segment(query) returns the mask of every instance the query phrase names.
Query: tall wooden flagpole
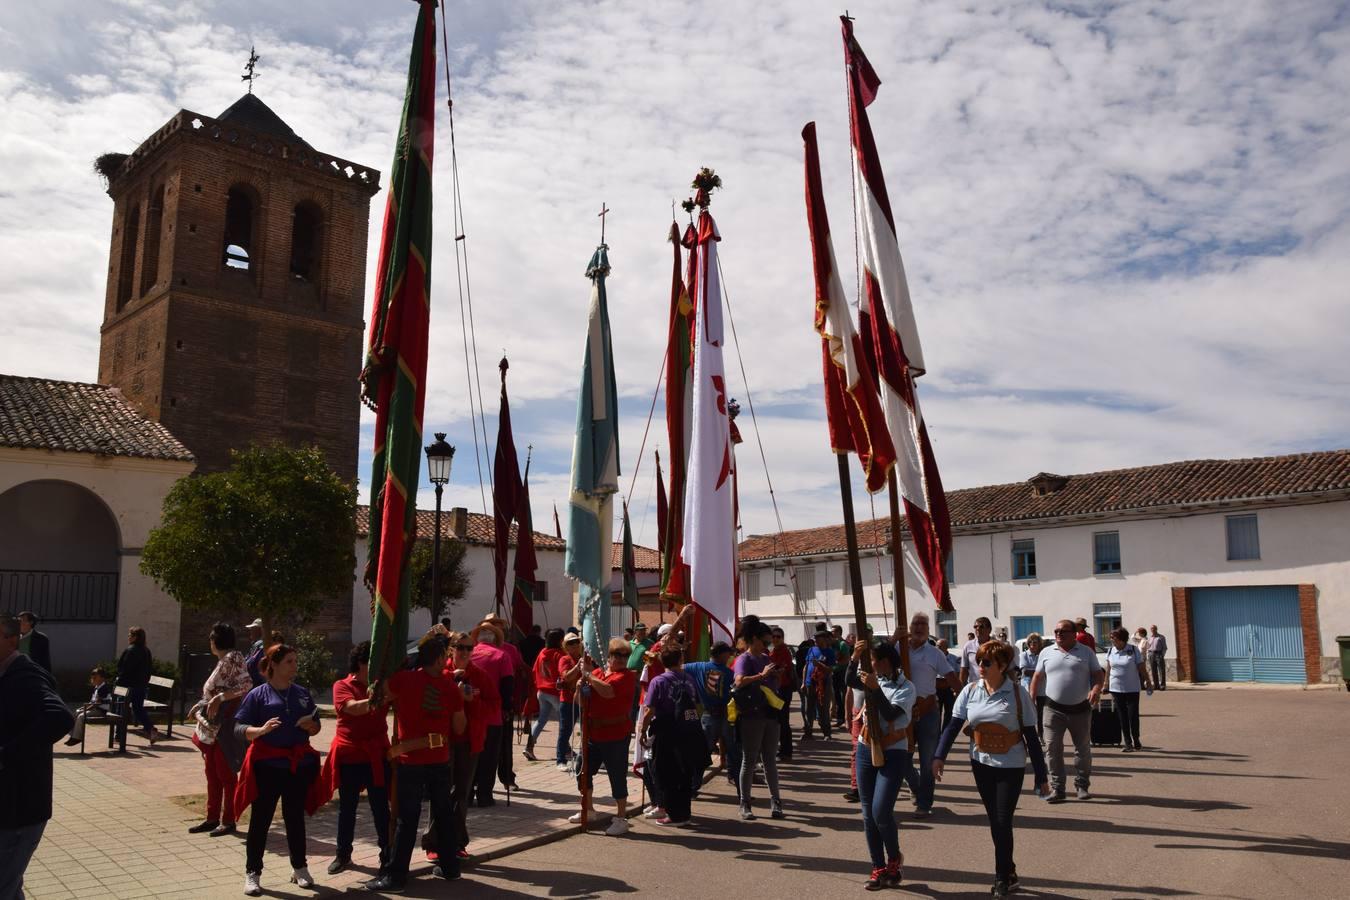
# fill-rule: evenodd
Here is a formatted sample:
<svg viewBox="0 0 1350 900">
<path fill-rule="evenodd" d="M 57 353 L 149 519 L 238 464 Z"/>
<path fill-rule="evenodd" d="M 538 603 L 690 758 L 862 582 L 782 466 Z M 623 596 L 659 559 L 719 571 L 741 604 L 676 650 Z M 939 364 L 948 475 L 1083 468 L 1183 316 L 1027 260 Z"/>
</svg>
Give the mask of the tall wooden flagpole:
<svg viewBox="0 0 1350 900">
<path fill-rule="evenodd" d="M 848 466 L 848 453 L 836 454 L 838 468 L 845 529 L 850 581 L 852 589 L 856 639 L 870 644 L 867 632 L 867 619 L 859 553 L 850 474 Z M 879 767 L 884 766 L 884 752 L 879 740 L 880 732 L 878 715 L 873 705 L 865 703 L 865 715 L 870 739 L 870 746 L 873 765 Z M 859 658 L 859 671 L 871 673 L 872 669 L 870 646 Z M 907 661 L 907 649 L 904 656 Z"/>
<path fill-rule="evenodd" d="M 904 560 L 898 483 L 894 469 L 888 477 L 890 515 L 891 551 L 893 563 L 893 587 L 897 621 L 896 634 L 902 636 L 898 643 L 904 673 L 907 679 L 911 677 L 907 603 L 905 592 Z"/>
</svg>

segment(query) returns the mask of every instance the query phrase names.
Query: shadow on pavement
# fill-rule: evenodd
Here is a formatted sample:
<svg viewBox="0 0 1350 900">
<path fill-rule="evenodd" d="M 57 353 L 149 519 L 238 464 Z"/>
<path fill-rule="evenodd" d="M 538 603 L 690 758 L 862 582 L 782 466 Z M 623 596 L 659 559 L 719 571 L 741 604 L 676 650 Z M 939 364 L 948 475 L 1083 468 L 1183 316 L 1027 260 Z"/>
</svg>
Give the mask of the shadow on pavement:
<svg viewBox="0 0 1350 900">
<path fill-rule="evenodd" d="M 620 879 L 577 872 L 550 870 L 525 872 L 519 869 L 510 869 L 485 863 L 474 871 L 493 878 L 509 878 L 522 885 L 534 888 L 521 891 L 507 890 L 475 882 L 471 879 L 462 880 L 454 885 L 455 893 L 483 897 L 533 897 L 542 896 L 573 898 L 598 898 L 614 894 L 635 893 L 640 889 Z M 438 893 L 414 894 L 410 891 L 408 896 L 445 896 L 447 892 L 439 885 L 443 889 Z"/>
</svg>

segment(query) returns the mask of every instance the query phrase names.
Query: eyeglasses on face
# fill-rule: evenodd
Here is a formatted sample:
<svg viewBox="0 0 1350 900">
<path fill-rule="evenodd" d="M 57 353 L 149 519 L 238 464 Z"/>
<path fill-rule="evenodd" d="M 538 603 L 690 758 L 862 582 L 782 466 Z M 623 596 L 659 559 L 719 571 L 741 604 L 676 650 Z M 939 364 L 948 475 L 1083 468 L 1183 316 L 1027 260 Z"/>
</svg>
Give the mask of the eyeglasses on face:
<svg viewBox="0 0 1350 900">
<path fill-rule="evenodd" d="M 627 659 L 630 654 L 626 652 L 616 650 L 609 653 L 609 657 L 614 658 L 622 658 Z"/>
<path fill-rule="evenodd" d="M 983 669 L 986 668 L 991 668 L 994 664 L 994 660 L 990 659 L 984 659 L 978 661 L 978 666 Z"/>
<path fill-rule="evenodd" d="M 1056 635 L 1072 634 L 1076 634 L 1076 629 L 1056 629 L 1052 632 Z"/>
</svg>

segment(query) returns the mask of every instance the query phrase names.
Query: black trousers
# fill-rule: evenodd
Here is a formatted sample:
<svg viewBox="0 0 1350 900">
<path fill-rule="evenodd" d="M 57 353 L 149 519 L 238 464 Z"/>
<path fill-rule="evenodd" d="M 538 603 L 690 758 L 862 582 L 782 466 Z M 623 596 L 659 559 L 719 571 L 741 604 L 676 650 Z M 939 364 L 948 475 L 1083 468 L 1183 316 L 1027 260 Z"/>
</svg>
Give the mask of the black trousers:
<svg viewBox="0 0 1350 900">
<path fill-rule="evenodd" d="M 448 840 L 457 851 L 468 846 L 467 825 L 467 810 L 468 792 L 476 769 L 477 754 L 470 753 L 468 739 L 450 745 L 450 816 L 450 820 L 438 820 L 434 803 L 429 815 L 428 827 L 421 839 L 422 849 L 438 852 L 442 841 L 438 831 L 443 828 L 448 829 Z"/>
<path fill-rule="evenodd" d="M 367 792 L 370 811 L 383 861 L 387 859 L 389 811 L 387 788 L 391 777 L 391 770 L 388 763 L 384 764 L 384 786 L 375 787 L 371 763 L 366 762 L 342 763 L 339 767 L 339 807 L 337 829 L 337 857 L 350 859 L 353 849 L 356 819 L 362 790 Z"/>
<path fill-rule="evenodd" d="M 451 787 L 451 769 L 448 763 L 423 765 L 401 765 L 398 770 L 396 790 L 398 819 L 392 858 L 386 871 L 393 882 L 399 885 L 406 883 L 413 849 L 418 840 L 423 798 L 429 796 L 432 815 L 440 822 L 450 822 L 452 818 L 450 805 Z M 459 861 L 449 837 L 450 829 L 440 829 L 437 851 L 439 855 L 438 865 L 449 874 L 459 874 Z"/>
<path fill-rule="evenodd" d="M 793 695 L 789 694 L 785 695 L 779 694 L 784 700 L 782 708 L 777 713 L 780 726 L 779 732 L 780 736 L 778 752 L 778 756 L 783 759 L 791 759 L 793 755 L 792 733 L 789 721 L 792 705 L 791 700 Z"/>
<path fill-rule="evenodd" d="M 477 760 L 473 782 L 470 793 L 473 800 L 479 805 L 485 805 L 492 800 L 493 788 L 497 775 L 501 743 L 503 736 L 501 725 L 489 725 L 486 730 L 484 746 Z"/>
<path fill-rule="evenodd" d="M 514 732 L 516 721 L 514 713 L 506 712 L 501 730 L 497 764 L 497 780 L 505 787 L 515 785 L 512 754 L 515 736 Z"/>
<path fill-rule="evenodd" d="M 955 700 L 955 693 L 947 688 L 940 686 L 937 689 L 937 696 L 942 711 L 941 722 L 941 727 L 944 731 L 951 718 Z"/>
<path fill-rule="evenodd" d="M 1014 860 L 1013 818 L 1025 776 L 1025 767 L 1005 768 L 989 766 L 972 760 L 972 767 L 977 787 L 988 817 L 995 850 L 995 873 L 997 878 L 1004 879 L 1016 871 Z"/>
<path fill-rule="evenodd" d="M 1140 692 L 1121 693 L 1112 691 L 1112 695 L 1118 720 L 1120 724 L 1122 737 L 1122 745 L 1128 747 L 1140 744 L 1140 720 L 1139 716 L 1140 700 Z"/>
<path fill-rule="evenodd" d="M 310 786 L 319 773 L 318 763 L 311 762 L 300 766 L 297 772 L 292 774 L 288 765 L 270 765 L 264 761 L 253 766 L 258 795 L 253 802 L 246 842 L 246 872 L 260 873 L 263 868 L 263 857 L 271 824 L 279 801 L 281 805 L 291 868 L 306 868 L 306 826 L 305 799 Z"/>
<path fill-rule="evenodd" d="M 1036 698 L 1037 720 L 1037 731 L 1039 739 L 1044 743 L 1044 713 L 1047 703 L 1047 698 L 1043 696 Z"/>
</svg>

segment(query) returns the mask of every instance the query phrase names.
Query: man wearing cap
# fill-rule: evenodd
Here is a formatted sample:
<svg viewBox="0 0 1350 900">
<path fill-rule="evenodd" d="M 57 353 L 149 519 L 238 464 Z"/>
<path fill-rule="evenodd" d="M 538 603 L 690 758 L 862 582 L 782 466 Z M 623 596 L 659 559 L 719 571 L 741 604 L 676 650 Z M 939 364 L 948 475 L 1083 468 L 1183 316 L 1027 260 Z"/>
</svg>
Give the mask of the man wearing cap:
<svg viewBox="0 0 1350 900">
<path fill-rule="evenodd" d="M 951 668 L 947 654 L 929 642 L 930 620 L 924 612 L 918 612 L 912 617 L 908 636 L 897 628 L 895 641 L 908 640 L 910 648 L 910 680 L 915 686 L 917 697 L 913 707 L 911 720 L 914 730 L 914 740 L 919 754 L 918 767 L 909 769 L 906 776 L 915 808 L 915 816 L 922 818 L 930 815 L 935 791 L 935 783 L 931 765 L 940 738 L 941 710 L 937 695 L 939 682 L 953 690 L 958 686 L 957 675 Z"/>
<path fill-rule="evenodd" d="M 260 666 L 265 650 L 264 642 L 262 638 L 263 630 L 263 624 L 261 618 L 256 618 L 244 628 L 252 642 L 246 661 L 246 667 L 254 688 L 258 686 L 266 680 L 261 673 Z"/>
<path fill-rule="evenodd" d="M 630 644 L 631 650 L 627 664 L 627 669 L 639 672 L 644 664 L 643 656 L 652 645 L 652 641 L 648 636 L 648 626 L 640 621 L 633 629 L 634 637 Z"/>
</svg>

